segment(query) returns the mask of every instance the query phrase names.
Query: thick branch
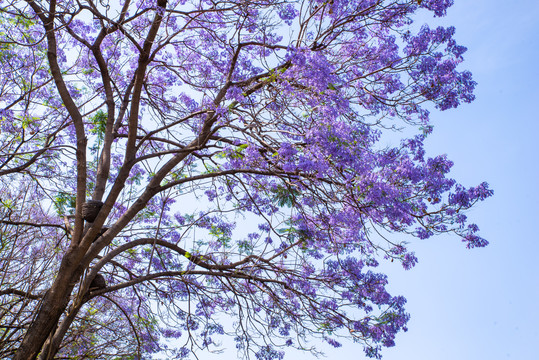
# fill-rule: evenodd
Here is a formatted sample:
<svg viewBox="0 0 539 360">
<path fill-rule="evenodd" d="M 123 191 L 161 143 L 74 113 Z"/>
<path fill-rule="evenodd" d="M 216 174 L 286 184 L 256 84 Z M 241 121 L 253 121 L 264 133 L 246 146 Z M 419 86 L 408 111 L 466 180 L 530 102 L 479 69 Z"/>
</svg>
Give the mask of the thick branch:
<svg viewBox="0 0 539 360">
<path fill-rule="evenodd" d="M 44 296 L 42 295 L 38 295 L 16 289 L 7 289 L 3 290 L 0 290 L 0 296 L 7 295 L 16 295 L 21 297 L 35 300 L 40 299 Z"/>
</svg>

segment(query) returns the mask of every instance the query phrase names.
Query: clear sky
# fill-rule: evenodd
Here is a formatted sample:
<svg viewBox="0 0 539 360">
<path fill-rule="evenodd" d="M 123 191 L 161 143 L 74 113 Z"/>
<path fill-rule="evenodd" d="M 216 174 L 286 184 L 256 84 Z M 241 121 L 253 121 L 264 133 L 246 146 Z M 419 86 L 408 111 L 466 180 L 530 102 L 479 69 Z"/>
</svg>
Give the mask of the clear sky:
<svg viewBox="0 0 539 360">
<path fill-rule="evenodd" d="M 539 221 L 539 117 L 538 113 L 539 97 L 538 83 L 539 79 L 539 2 L 530 0 L 511 1 L 491 0 L 457 1 L 444 21 L 456 25 L 457 40 L 469 48 L 464 66 L 473 72 L 478 85 L 476 102 L 453 111 L 433 114 L 435 131 L 428 143 L 430 153 L 446 153 L 456 164 L 451 174 L 466 185 L 474 185 L 486 179 L 495 191 L 494 197 L 479 205 L 470 215 L 480 225 L 482 235 L 492 243 L 485 249 L 467 250 L 453 238 L 435 238 L 414 244 L 420 261 L 415 270 L 393 274 L 394 288 L 409 299 L 408 308 L 412 316 L 409 332 L 398 337 L 396 347 L 385 352 L 384 359 L 447 360 L 509 359 L 538 360 L 539 328 L 539 237 L 535 228 Z"/>
<path fill-rule="evenodd" d="M 456 26 L 456 40 L 469 48 L 462 67 L 471 70 L 478 84 L 475 102 L 447 112 L 433 114 L 434 133 L 427 142 L 429 155 L 446 154 L 456 163 L 451 175 L 466 186 L 472 186 L 486 180 L 495 191 L 494 197 L 478 205 L 469 215 L 481 228 L 481 235 L 491 242 L 487 248 L 469 250 L 455 237 L 437 237 L 422 241 L 415 240 L 411 246 L 419 257 L 419 264 L 409 272 L 393 265 L 389 270 L 391 293 L 403 295 L 408 299 L 407 308 L 412 317 L 409 323 L 409 332 L 398 335 L 396 347 L 384 350 L 384 360 L 500 360 L 504 359 L 539 360 L 539 236 L 536 228 L 539 224 L 539 0 L 456 0 L 442 24 Z M 360 344 L 345 343 L 341 349 L 325 347 L 326 359 L 365 359 Z M 200 359 L 236 359 L 236 353 L 233 347 L 219 356 L 198 355 Z M 307 354 L 290 353 L 284 359 L 315 359 Z"/>
</svg>

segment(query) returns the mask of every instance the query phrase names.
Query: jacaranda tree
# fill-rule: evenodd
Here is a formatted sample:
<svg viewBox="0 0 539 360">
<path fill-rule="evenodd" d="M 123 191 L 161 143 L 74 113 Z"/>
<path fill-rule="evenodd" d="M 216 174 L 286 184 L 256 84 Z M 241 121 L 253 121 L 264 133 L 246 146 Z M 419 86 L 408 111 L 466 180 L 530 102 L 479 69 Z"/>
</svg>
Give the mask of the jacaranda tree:
<svg viewBox="0 0 539 360">
<path fill-rule="evenodd" d="M 406 245 L 413 237 L 424 239 L 440 233 L 455 233 L 469 248 L 485 246 L 476 225 L 467 223 L 466 210 L 493 193 L 485 183 L 466 189 L 447 176 L 452 164 L 445 156 L 426 157 L 423 142 L 430 132 L 429 110 L 445 110 L 473 100 L 474 83 L 469 72 L 457 68 L 466 49 L 453 41 L 454 28 L 415 26 L 412 16 L 419 11 L 442 17 L 453 0 L 0 0 L 0 357 L 19 359 L 141 359 L 163 354 L 171 358 L 183 358 L 200 349 L 216 350 L 222 335 L 232 335 L 240 356 L 280 360 L 288 347 L 316 351 L 307 341 L 319 338 L 336 347 L 340 338 L 352 338 L 371 357 L 379 358 L 382 347 L 393 346 L 396 333 L 406 329 L 405 299 L 386 292 L 387 276 L 374 270 L 380 261 L 398 261 L 408 270 L 418 261 Z M 403 126 L 416 132 L 388 147 L 379 139 Z"/>
</svg>

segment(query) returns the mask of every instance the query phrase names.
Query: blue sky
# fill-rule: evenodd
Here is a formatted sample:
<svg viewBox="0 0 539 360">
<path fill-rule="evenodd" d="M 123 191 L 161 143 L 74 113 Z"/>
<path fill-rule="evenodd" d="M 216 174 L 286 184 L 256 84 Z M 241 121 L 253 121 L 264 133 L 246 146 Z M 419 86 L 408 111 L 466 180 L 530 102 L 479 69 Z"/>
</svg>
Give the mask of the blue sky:
<svg viewBox="0 0 539 360">
<path fill-rule="evenodd" d="M 455 26 L 457 41 L 468 48 L 462 68 L 471 69 L 478 84 L 475 102 L 450 111 L 433 113 L 434 133 L 427 142 L 429 155 L 445 154 L 456 163 L 451 175 L 468 187 L 487 181 L 495 191 L 495 196 L 479 205 L 468 214 L 480 227 L 482 236 L 490 241 L 488 248 L 467 250 L 458 238 L 447 236 L 412 242 L 412 246 L 419 258 L 419 264 L 409 272 L 395 265 L 388 268 L 392 293 L 404 295 L 408 300 L 408 309 L 412 316 L 408 332 L 398 335 L 396 347 L 384 351 L 384 360 L 500 360 L 505 359 L 538 360 L 539 326 L 539 229 L 539 159 L 539 2 L 532 0 L 503 1 L 499 0 L 455 0 L 456 4 L 450 9 L 446 18 L 434 22 Z M 327 359 L 364 359 L 361 345 L 348 343 L 338 350 L 323 346 Z M 306 354 L 290 353 L 285 359 L 308 359 L 315 358 Z M 236 358 L 233 346 L 218 358 Z M 201 360 L 214 359 L 219 357 L 199 354 Z"/>
<path fill-rule="evenodd" d="M 390 270 L 391 289 L 408 298 L 408 309 L 412 316 L 408 332 L 398 336 L 396 347 L 385 351 L 384 360 L 450 360 L 507 359 L 538 360 L 537 345 L 539 341 L 539 238 L 536 227 L 539 222 L 539 92 L 538 88 L 539 76 L 539 2 L 530 0 L 511 1 L 489 0 L 457 0 L 442 23 L 454 25 L 458 42 L 468 47 L 463 68 L 471 70 L 478 84 L 475 102 L 447 112 L 433 114 L 434 133 L 428 141 L 428 152 L 432 155 L 446 153 L 455 163 L 451 175 L 468 187 L 486 180 L 495 191 L 494 197 L 477 206 L 469 215 L 480 225 L 482 236 L 491 242 L 486 249 L 467 250 L 457 239 L 449 236 L 414 242 L 413 246 L 420 260 L 415 269 L 405 272 L 397 268 Z M 327 351 L 327 359 L 363 359 L 355 345 L 350 344 L 339 351 Z"/>
</svg>

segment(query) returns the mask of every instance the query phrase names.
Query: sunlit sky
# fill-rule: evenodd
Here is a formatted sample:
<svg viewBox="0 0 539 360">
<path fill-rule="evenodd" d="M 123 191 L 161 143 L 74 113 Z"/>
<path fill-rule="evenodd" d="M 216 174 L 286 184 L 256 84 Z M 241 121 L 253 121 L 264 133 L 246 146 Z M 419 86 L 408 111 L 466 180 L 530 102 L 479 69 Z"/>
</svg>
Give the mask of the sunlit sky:
<svg viewBox="0 0 539 360">
<path fill-rule="evenodd" d="M 408 332 L 397 336 L 396 347 L 384 350 L 384 360 L 498 360 L 505 359 L 538 360 L 539 328 L 539 229 L 539 150 L 539 0 L 455 0 L 455 4 L 442 21 L 428 18 L 429 22 L 455 25 L 457 42 L 468 47 L 463 68 L 471 70 L 478 84 L 475 102 L 447 112 L 433 114 L 434 133 L 427 142 L 429 155 L 445 154 L 456 163 L 451 175 L 466 186 L 472 186 L 486 180 L 495 191 L 495 196 L 480 204 L 468 214 L 481 227 L 481 235 L 491 242 L 487 248 L 469 250 L 455 237 L 436 237 L 423 241 L 413 240 L 411 246 L 419 257 L 419 264 L 409 272 L 396 265 L 388 268 L 391 293 L 405 296 L 408 300 L 407 308 L 411 315 Z M 327 359 L 365 359 L 361 344 L 346 343 L 337 350 L 321 344 Z M 232 342 L 226 352 L 218 356 L 199 353 L 200 360 L 237 358 Z M 284 359 L 314 359 L 311 355 L 296 352 L 287 354 Z"/>
</svg>

